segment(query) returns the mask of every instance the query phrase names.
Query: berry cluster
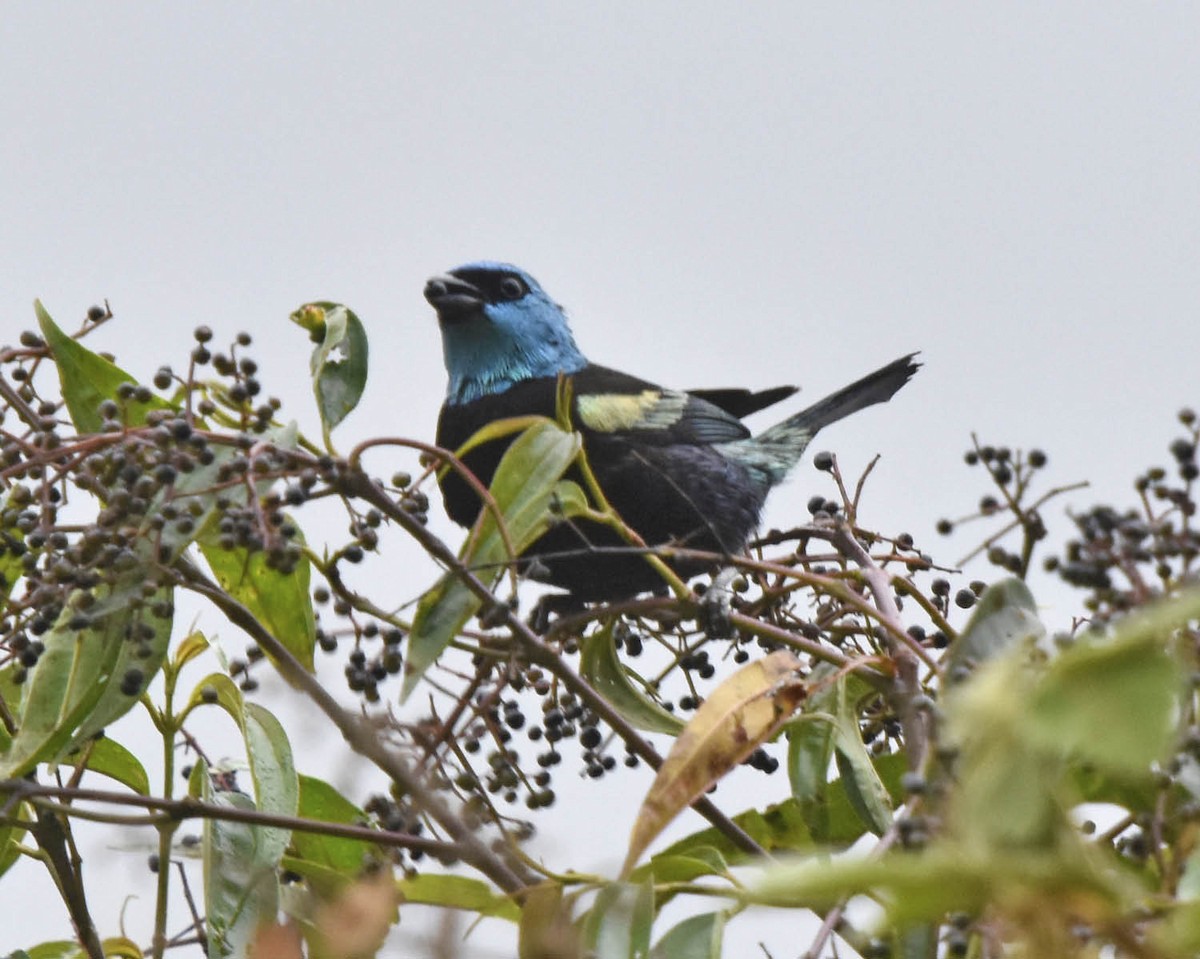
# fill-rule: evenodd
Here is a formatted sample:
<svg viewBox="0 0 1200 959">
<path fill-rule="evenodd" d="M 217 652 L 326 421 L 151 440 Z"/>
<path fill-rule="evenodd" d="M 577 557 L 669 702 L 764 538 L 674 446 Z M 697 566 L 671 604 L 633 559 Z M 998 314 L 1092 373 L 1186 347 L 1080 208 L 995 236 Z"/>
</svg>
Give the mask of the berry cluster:
<svg viewBox="0 0 1200 959">
<path fill-rule="evenodd" d="M 1156 465 L 1135 478 L 1136 505 L 1121 509 L 1102 503 L 1072 516 L 1076 533 L 1066 544 L 1061 556 L 1048 556 L 1044 567 L 1071 585 L 1086 591 L 1085 606 L 1095 619 L 1104 622 L 1161 594 L 1171 594 L 1195 579 L 1200 555 L 1200 530 L 1196 526 L 1197 447 L 1200 442 L 1200 426 L 1192 409 L 1180 410 L 1177 419 L 1187 432 L 1168 444 L 1174 470 Z"/>
</svg>

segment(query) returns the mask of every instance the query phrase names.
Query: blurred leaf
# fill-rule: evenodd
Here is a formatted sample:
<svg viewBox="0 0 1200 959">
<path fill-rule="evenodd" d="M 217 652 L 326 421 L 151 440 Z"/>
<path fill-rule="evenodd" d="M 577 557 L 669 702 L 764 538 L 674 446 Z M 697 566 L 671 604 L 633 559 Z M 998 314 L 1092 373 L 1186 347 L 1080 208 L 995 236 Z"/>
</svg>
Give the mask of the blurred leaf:
<svg viewBox="0 0 1200 959">
<path fill-rule="evenodd" d="M 16 959 L 23 955 L 31 959 L 86 959 L 86 955 L 76 941 L 54 941 L 40 944 L 27 950 L 19 950 L 10 955 L 7 959 Z"/>
<path fill-rule="evenodd" d="M 629 678 L 629 669 L 620 660 L 614 642 L 612 623 L 583 639 L 580 663 L 580 673 L 628 723 L 643 731 L 664 733 L 674 735 L 684 728 L 685 723 L 678 717 L 668 712 L 641 691 Z"/>
<path fill-rule="evenodd" d="M 317 945 L 317 950 L 310 950 L 310 956 L 316 952 L 334 959 L 358 959 L 377 955 L 391 927 L 398 919 L 398 896 L 390 870 L 381 870 L 350 885 L 332 901 L 321 903 L 316 912 L 316 935 L 309 940 Z"/>
<path fill-rule="evenodd" d="M 137 383 L 134 378 L 112 362 L 89 350 L 58 327 L 39 301 L 35 301 L 35 311 L 42 334 L 53 356 L 60 378 L 63 398 L 77 431 L 82 434 L 99 432 L 103 420 L 97 409 L 103 400 L 116 398 L 118 387 L 126 383 Z M 173 405 L 155 395 L 148 403 L 121 401 L 125 412 L 124 420 L 128 425 L 137 426 L 144 424 L 148 411 L 155 409 L 173 410 Z"/>
<path fill-rule="evenodd" d="M 1161 950 L 1161 954 L 1171 956 L 1194 956 L 1200 953 L 1200 900 L 1188 899 L 1178 905 L 1167 914 L 1165 922 L 1151 929 L 1149 938 L 1151 947 Z"/>
<path fill-rule="evenodd" d="M 274 853 L 276 843 L 267 837 L 271 831 L 239 822 L 208 818 L 204 820 L 202 849 L 204 866 L 204 892 L 208 940 L 208 956 L 212 959 L 247 955 L 258 925 L 273 921 L 278 910 L 278 892 L 275 874 L 278 860 Z M 204 760 L 198 760 L 195 767 L 199 771 L 200 799 L 207 804 L 245 809 L 256 808 L 250 797 L 242 793 L 214 789 Z"/>
<path fill-rule="evenodd" d="M 631 872 L 629 880 L 636 883 L 652 879 L 656 884 L 688 882 L 705 875 L 728 876 L 729 866 L 720 851 L 711 846 L 697 845 L 685 853 L 661 853 Z"/>
<path fill-rule="evenodd" d="M 194 630 L 179 643 L 172 661 L 173 668 L 177 671 L 181 670 L 184 666 L 209 648 L 208 638 L 200 631 Z"/>
<path fill-rule="evenodd" d="M 1066 750 L 1087 761 L 1116 772 L 1147 772 L 1152 761 L 1163 757 L 1175 734 L 1174 719 L 1182 690 L 1183 674 L 1159 636 L 1143 635 L 1130 638 L 1120 628 L 1113 641 L 1093 643 L 1079 642 L 1054 660 L 1034 689 L 1029 706 L 1027 736 L 1044 748 Z"/>
<path fill-rule="evenodd" d="M 267 554 L 261 550 L 252 552 L 244 548 L 224 549 L 211 533 L 205 533 L 198 542 L 204 557 L 222 589 L 248 609 L 261 624 L 292 653 L 295 658 L 310 672 L 314 669 L 314 651 L 316 642 L 315 619 L 309 592 L 312 565 L 306 556 L 302 556 L 290 572 L 282 572 L 269 566 Z M 299 531 L 293 541 L 301 544 L 305 541 Z"/>
<path fill-rule="evenodd" d="M 571 920 L 570 909 L 564 904 L 562 887 L 558 882 L 544 881 L 528 889 L 523 898 L 519 923 L 518 959 L 583 959 L 584 955 L 578 930 Z"/>
<path fill-rule="evenodd" d="M 680 922 L 666 933 L 651 950 L 649 959 L 721 959 L 723 935 L 727 916 L 725 912 L 712 912 L 690 917 Z"/>
<path fill-rule="evenodd" d="M 792 798 L 781 803 L 769 805 L 762 809 L 750 809 L 732 817 L 734 823 L 766 851 L 783 850 L 794 851 L 811 850 L 814 844 L 800 803 Z M 652 858 L 647 865 L 652 868 L 656 860 L 672 857 L 692 857 L 707 861 L 714 852 L 731 866 L 744 864 L 753 858 L 713 826 L 691 834 L 676 842 Z"/>
<path fill-rule="evenodd" d="M 1070 765 L 1067 772 L 1073 792 L 1082 802 L 1110 803 L 1124 808 L 1132 812 L 1152 812 L 1160 793 L 1153 776 L 1132 777 L 1125 775 L 1115 774 L 1087 763 L 1076 762 Z M 1183 763 L 1187 763 L 1187 757 L 1183 757 Z"/>
<path fill-rule="evenodd" d="M 86 752 L 86 768 L 92 772 L 100 774 L 119 782 L 140 795 L 150 795 L 150 786 L 147 773 L 138 758 L 125 747 L 111 738 L 106 736 L 85 746 Z"/>
<path fill-rule="evenodd" d="M 137 944 L 125 937 L 111 937 L 103 940 L 102 945 L 105 955 L 109 959 L 141 959 L 143 953 Z"/>
<path fill-rule="evenodd" d="M 219 705 L 233 718 L 240 728 L 242 724 L 243 699 L 241 691 L 229 676 L 221 673 L 212 673 L 198 682 L 194 687 L 183 715 L 185 718 L 187 712 L 202 705 Z"/>
<path fill-rule="evenodd" d="M 4 875 L 21 857 L 19 844 L 27 831 L 22 823 L 31 821 L 32 815 L 29 805 L 25 802 L 19 802 L 8 813 L 5 821 L 0 823 L 0 876 Z"/>
<path fill-rule="evenodd" d="M 951 911 L 976 915 L 998 900 L 1010 908 L 1055 907 L 1076 916 L 1104 915 L 1119 904 L 1127 889 L 1095 866 L 1099 863 L 1073 846 L 1047 852 L 1032 850 L 1012 852 L 993 850 L 984 856 L 949 843 L 914 854 L 897 850 L 873 859 L 842 858 L 831 861 L 823 857 L 769 866 L 747 889 L 751 901 L 786 907 L 804 907 L 822 911 L 851 896 L 863 894 L 879 899 L 888 911 L 890 921 L 899 926 L 938 921 Z"/>
<path fill-rule="evenodd" d="M 1200 612 L 1200 600 L 1193 594 L 1127 617 L 1111 638 L 1076 643 L 1046 664 L 1031 663 L 1018 654 L 993 659 L 958 687 L 946 703 L 947 731 L 961 752 L 956 772 L 959 785 L 948 810 L 957 834 L 980 848 L 1052 848 L 1063 843 L 1072 830 L 1063 810 L 1068 771 L 1081 790 L 1094 783 L 1149 780 L 1153 760 L 1163 757 L 1173 738 L 1182 687 L 1182 672 L 1167 648 L 1172 629 Z M 1116 799 L 1111 786 L 1103 798 Z M 1135 802 L 1136 790 L 1123 797 Z"/>
<path fill-rule="evenodd" d="M 291 314 L 291 319 L 306 329 L 318 344 L 311 357 L 310 366 L 317 403 L 326 437 L 355 408 L 364 391 L 368 372 L 368 341 L 362 324 L 356 314 L 343 305 L 322 301 L 305 305 Z"/>
<path fill-rule="evenodd" d="M 295 831 L 292 837 L 292 847 L 299 858 L 328 867 L 347 880 L 357 878 L 375 847 L 370 842 L 309 832 Z M 360 825 L 367 823 L 367 815 L 326 781 L 300 774 L 298 814 L 304 818 L 316 821 Z"/>
<path fill-rule="evenodd" d="M 649 883 L 636 885 L 625 882 L 616 882 L 602 888 L 584 921 L 584 943 L 592 951 L 596 959 L 640 959 L 649 953 L 651 929 L 655 910 L 653 885 Z"/>
<path fill-rule="evenodd" d="M 496 890 L 484 881 L 465 876 L 443 874 L 423 873 L 403 878 L 396 885 L 405 901 L 465 910 L 509 920 L 515 922 L 520 919 L 521 909 L 513 899 Z"/>
<path fill-rule="evenodd" d="M 950 650 L 946 659 L 945 674 L 950 677 L 958 667 L 973 668 L 1011 649 L 1042 638 L 1046 631 L 1037 614 L 1036 603 L 1026 584 L 1017 578 L 1008 578 L 990 585 L 979 599 L 967 624 Z"/>
<path fill-rule="evenodd" d="M 960 750 L 956 771 L 959 787 L 952 796 L 950 814 L 960 836 L 968 836 L 982 847 L 1050 847 L 1066 824 L 1056 788 L 1064 766 L 1061 750 L 1036 750 L 1029 741 L 1028 706 L 1035 673 L 1019 653 L 995 659 L 978 669 L 967 681 L 957 686 L 946 702 L 947 734 Z"/>
<path fill-rule="evenodd" d="M 574 516 L 586 509 L 586 498 L 577 484 L 560 479 L 580 450 L 580 440 L 577 434 L 565 432 L 550 420 L 539 419 L 510 444 L 494 473 L 491 492 L 503 516 L 514 549 L 519 554 L 558 520 Z M 427 670 L 482 606 L 481 600 L 453 573 L 447 573 L 421 598 L 408 639 L 402 702 L 409 696 Z M 483 509 L 460 558 L 490 587 L 503 574 L 508 553 L 491 510 Z M 552 503 L 559 508 L 552 513 Z"/>
<path fill-rule="evenodd" d="M 806 694 L 806 685 L 800 678 L 801 663 L 791 652 L 779 650 L 740 668 L 713 690 L 675 741 L 644 800 L 633 829 L 622 875 L 629 875 L 644 850 L 675 816 L 702 795 L 709 787 L 771 737 L 789 719 Z"/>
<path fill-rule="evenodd" d="M 248 949 L 248 955 L 257 959 L 305 959 L 304 945 L 301 931 L 297 924 L 290 922 L 272 922 L 258 925 L 254 933 L 254 938 Z M 318 959 L 310 955 L 307 959 Z"/>
<path fill-rule="evenodd" d="M 909 926 L 898 930 L 895 937 L 896 944 L 895 959 L 937 959 L 938 954 L 939 924 L 934 922 L 925 924 Z"/>
</svg>

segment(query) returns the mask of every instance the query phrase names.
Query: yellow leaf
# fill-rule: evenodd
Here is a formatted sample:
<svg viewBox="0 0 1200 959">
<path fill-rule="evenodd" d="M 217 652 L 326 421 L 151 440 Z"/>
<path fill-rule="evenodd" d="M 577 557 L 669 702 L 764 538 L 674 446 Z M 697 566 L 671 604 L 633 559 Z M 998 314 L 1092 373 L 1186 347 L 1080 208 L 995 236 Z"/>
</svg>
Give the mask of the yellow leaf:
<svg viewBox="0 0 1200 959">
<path fill-rule="evenodd" d="M 644 850 L 677 814 L 705 793 L 707 789 L 774 735 L 791 716 L 807 692 L 800 674 L 802 662 L 789 651 L 780 650 L 744 666 L 719 685 L 702 705 L 678 737 L 645 798 L 633 829 L 622 876 L 627 878 Z"/>
</svg>

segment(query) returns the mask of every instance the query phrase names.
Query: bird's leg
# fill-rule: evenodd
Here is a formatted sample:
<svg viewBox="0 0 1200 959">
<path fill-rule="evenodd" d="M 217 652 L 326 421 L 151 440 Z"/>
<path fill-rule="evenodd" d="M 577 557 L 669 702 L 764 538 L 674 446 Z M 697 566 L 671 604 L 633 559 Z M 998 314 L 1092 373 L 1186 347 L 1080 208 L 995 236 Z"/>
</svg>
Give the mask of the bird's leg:
<svg viewBox="0 0 1200 959">
<path fill-rule="evenodd" d="M 553 618 L 580 611 L 585 608 L 586 603 L 569 593 L 552 593 L 542 595 L 537 601 L 527 621 L 531 629 L 540 636 L 545 634 L 549 628 Z"/>
<path fill-rule="evenodd" d="M 731 622 L 732 602 L 734 594 L 733 583 L 740 571 L 734 566 L 721 568 L 714 576 L 702 599 L 700 606 L 700 625 L 709 637 L 717 639 L 730 638 L 734 632 Z"/>
</svg>

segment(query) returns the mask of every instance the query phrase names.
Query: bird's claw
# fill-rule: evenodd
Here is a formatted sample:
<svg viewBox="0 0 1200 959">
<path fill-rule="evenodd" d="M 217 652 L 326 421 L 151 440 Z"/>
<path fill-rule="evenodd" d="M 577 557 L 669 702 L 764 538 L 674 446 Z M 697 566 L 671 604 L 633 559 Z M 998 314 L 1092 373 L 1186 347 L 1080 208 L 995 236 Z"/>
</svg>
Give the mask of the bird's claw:
<svg viewBox="0 0 1200 959">
<path fill-rule="evenodd" d="M 569 594 L 550 593 L 541 596 L 537 601 L 527 621 L 531 629 L 540 636 L 547 632 L 554 618 L 582 610 L 585 604 L 573 595 Z"/>
<path fill-rule="evenodd" d="M 734 592 L 733 583 L 740 573 L 735 567 L 725 567 L 715 574 L 700 603 L 700 625 L 710 638 L 730 638 L 734 633 L 731 618 Z"/>
</svg>

